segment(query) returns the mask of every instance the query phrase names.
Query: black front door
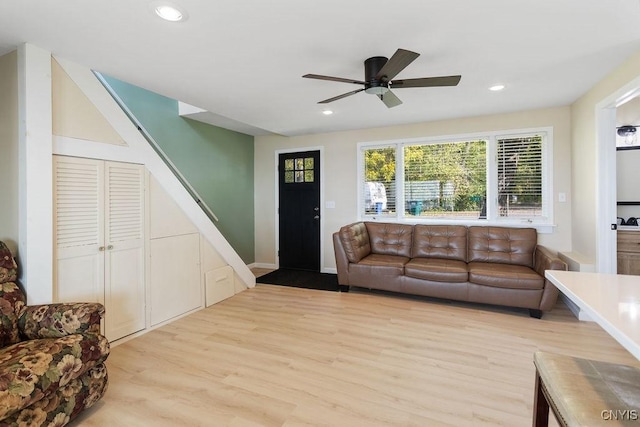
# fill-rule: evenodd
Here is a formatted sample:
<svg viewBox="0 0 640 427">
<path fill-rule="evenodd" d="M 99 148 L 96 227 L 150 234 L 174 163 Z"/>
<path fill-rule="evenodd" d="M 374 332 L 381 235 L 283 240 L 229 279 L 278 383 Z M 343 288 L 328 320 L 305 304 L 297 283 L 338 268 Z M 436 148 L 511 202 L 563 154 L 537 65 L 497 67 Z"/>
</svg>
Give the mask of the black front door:
<svg viewBox="0 0 640 427">
<path fill-rule="evenodd" d="M 320 175 L 319 171 L 320 161 L 319 151 L 280 154 L 278 167 L 279 173 L 279 267 L 284 268 L 320 271 Z"/>
</svg>

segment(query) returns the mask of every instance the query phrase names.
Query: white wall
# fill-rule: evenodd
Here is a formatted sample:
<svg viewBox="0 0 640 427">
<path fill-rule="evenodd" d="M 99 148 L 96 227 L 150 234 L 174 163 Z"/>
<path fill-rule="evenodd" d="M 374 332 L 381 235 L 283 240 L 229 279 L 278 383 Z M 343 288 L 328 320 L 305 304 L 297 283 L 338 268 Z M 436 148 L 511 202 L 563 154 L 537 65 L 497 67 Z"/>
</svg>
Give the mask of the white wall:
<svg viewBox="0 0 640 427">
<path fill-rule="evenodd" d="M 502 130 L 552 126 L 554 131 L 553 176 L 553 186 L 556 201 L 558 192 L 566 193 L 569 202 L 571 198 L 570 110 L 568 106 L 498 115 L 476 117 L 389 127 L 291 137 L 277 136 L 258 136 L 255 140 L 255 194 L 256 264 L 276 264 L 276 154 L 277 150 L 291 149 L 302 150 L 312 147 L 323 147 L 323 187 L 324 201 L 335 201 L 335 209 L 327 209 L 322 205 L 323 237 L 323 271 L 334 271 L 335 263 L 331 235 L 343 225 L 357 220 L 358 216 L 356 204 L 357 184 L 357 144 L 361 142 L 390 140 Z M 557 226 L 552 234 L 540 234 L 539 242 L 556 250 L 567 251 L 571 249 L 571 207 L 568 203 L 554 203 L 554 222 Z"/>
<path fill-rule="evenodd" d="M 5 242 L 13 254 L 17 254 L 19 237 L 18 226 L 18 111 L 18 85 L 17 50 L 0 57 L 0 200 L 2 200 L 2 208 L 0 208 L 0 240 Z"/>
<path fill-rule="evenodd" d="M 573 189 L 571 226 L 572 250 L 583 254 L 592 260 L 596 260 L 596 237 L 597 227 L 608 230 L 611 220 L 605 217 L 600 225 L 596 223 L 597 199 L 597 138 L 596 105 L 612 94 L 622 88 L 640 75 L 640 51 L 630 57 L 627 61 L 606 76 L 571 106 L 571 152 L 574 153 L 571 166 L 572 175 L 571 182 Z"/>
</svg>

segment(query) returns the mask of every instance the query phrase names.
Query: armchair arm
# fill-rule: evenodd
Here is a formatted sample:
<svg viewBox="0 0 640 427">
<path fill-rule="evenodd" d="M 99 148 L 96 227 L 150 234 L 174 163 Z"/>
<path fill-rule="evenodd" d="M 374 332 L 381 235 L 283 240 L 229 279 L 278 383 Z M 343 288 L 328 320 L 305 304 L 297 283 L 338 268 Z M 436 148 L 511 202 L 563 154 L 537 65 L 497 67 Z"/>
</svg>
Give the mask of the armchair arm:
<svg viewBox="0 0 640 427">
<path fill-rule="evenodd" d="M 548 270 L 567 270 L 567 264 L 558 257 L 557 254 L 544 246 L 538 245 L 535 252 L 534 259 L 534 270 L 543 277 L 545 277 L 545 271 Z M 540 304 L 540 310 L 545 311 L 550 310 L 556 303 L 559 292 L 557 288 L 548 280 L 545 278 L 545 282 L 544 289 Z"/>
<path fill-rule="evenodd" d="M 73 334 L 100 334 L 100 323 L 105 311 L 103 305 L 98 303 L 59 303 L 46 305 L 26 306 L 21 312 L 18 321 L 18 328 L 21 335 L 28 339 L 51 338 L 57 338 Z"/>
</svg>

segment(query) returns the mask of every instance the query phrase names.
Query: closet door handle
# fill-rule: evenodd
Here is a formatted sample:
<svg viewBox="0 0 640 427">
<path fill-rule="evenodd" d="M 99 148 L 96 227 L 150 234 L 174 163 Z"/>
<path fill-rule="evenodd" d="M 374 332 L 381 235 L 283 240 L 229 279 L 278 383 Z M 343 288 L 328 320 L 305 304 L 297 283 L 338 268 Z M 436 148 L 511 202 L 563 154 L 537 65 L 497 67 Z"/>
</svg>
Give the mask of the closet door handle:
<svg viewBox="0 0 640 427">
<path fill-rule="evenodd" d="M 97 249 L 102 252 L 103 251 L 105 251 L 105 247 L 103 246 L 101 246 Z"/>
<path fill-rule="evenodd" d="M 107 248 L 107 250 L 111 250 L 115 247 L 112 245 L 108 245 Z"/>
</svg>

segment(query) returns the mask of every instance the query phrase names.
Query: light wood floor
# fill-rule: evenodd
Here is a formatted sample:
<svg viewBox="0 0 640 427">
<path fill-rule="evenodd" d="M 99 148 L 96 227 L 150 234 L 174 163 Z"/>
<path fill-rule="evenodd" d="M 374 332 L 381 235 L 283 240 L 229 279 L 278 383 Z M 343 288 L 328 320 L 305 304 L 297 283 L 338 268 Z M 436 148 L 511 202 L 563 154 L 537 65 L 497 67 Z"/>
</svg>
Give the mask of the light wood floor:
<svg viewBox="0 0 640 427">
<path fill-rule="evenodd" d="M 529 317 L 527 311 L 362 292 L 336 293 L 259 284 L 227 300 L 113 348 L 107 363 L 110 381 L 106 396 L 73 425 L 92 426 L 523 426 L 531 425 L 534 379 L 533 354 L 536 349 L 639 366 L 639 362 L 594 323 L 578 322 L 562 303 L 540 320 Z"/>
</svg>

